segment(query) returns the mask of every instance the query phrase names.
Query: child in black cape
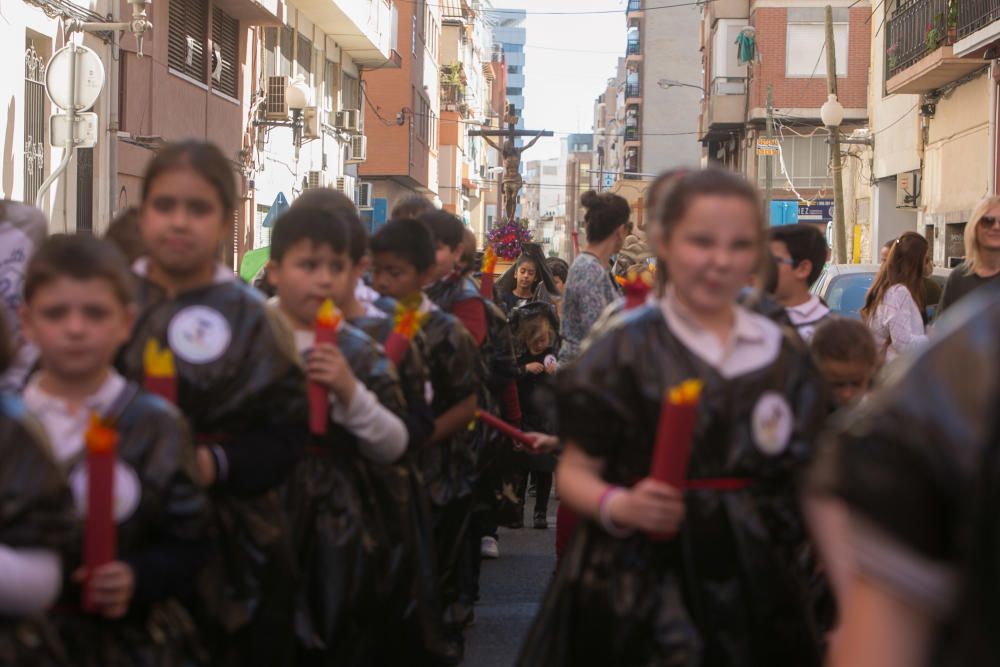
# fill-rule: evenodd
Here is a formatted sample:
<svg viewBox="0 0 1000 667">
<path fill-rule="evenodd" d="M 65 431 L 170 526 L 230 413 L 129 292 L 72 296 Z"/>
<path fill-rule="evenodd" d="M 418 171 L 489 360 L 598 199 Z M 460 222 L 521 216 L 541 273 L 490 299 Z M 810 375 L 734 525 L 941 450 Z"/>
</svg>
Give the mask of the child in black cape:
<svg viewBox="0 0 1000 667">
<path fill-rule="evenodd" d="M 374 235 L 371 242 L 374 270 L 374 287 L 382 294 L 397 299 L 422 298 L 421 309 L 427 316 L 423 329 L 432 392 L 431 405 L 435 418 L 434 430 L 426 445 L 417 452 L 416 461 L 431 499 L 441 599 L 448 625 L 449 639 L 460 643 L 464 621 L 457 612 L 465 574 L 459 569 L 467 563 L 469 513 L 471 504 L 470 453 L 468 449 L 468 426 L 474 417 L 483 373 L 482 363 L 474 339 L 456 319 L 435 306 L 421 291 L 434 266 L 434 247 L 431 234 L 425 226 L 414 220 L 391 221 Z"/>
<path fill-rule="evenodd" d="M 70 582 L 51 615 L 73 664 L 83 667 L 127 667 L 208 664 L 190 616 L 180 601 L 192 594 L 193 584 L 211 549 L 208 502 L 200 486 L 190 434 L 174 406 L 128 382 L 110 366 L 119 347 L 127 340 L 134 316 L 131 278 L 124 258 L 111 245 L 87 235 L 57 235 L 43 244 L 29 264 L 25 284 L 24 331 L 40 352 L 40 370 L 32 376 L 24 392 L 25 404 L 42 423 L 53 444 L 54 456 L 67 477 L 80 517 L 88 512 L 88 453 L 85 441 L 95 415 L 107 421 L 117 434 L 113 505 L 116 528 L 116 560 L 88 572 L 79 541 L 68 553 L 65 565 Z M 94 611 L 84 611 L 84 598 L 93 604 Z"/>
<path fill-rule="evenodd" d="M 766 319 L 736 305 L 736 297 L 759 261 L 765 238 L 760 202 L 753 186 L 731 172 L 712 169 L 685 175 L 667 196 L 659 216 L 658 263 L 670 266 L 670 280 L 661 301 L 624 313 L 560 378 L 559 429 L 566 446 L 557 469 L 560 495 L 583 519 L 564 555 L 522 653 L 519 665 L 819 666 L 822 662 L 820 644 L 824 629 L 814 622 L 809 583 L 815 568 L 801 560 L 812 550 L 799 513 L 796 480 L 813 451 L 812 440 L 824 417 L 826 404 L 822 383 L 802 345 Z M 703 383 L 684 491 L 649 477 L 665 391 L 693 378 Z M 673 535 L 669 540 L 653 539 L 648 535 Z"/>
<path fill-rule="evenodd" d="M 196 435 L 198 465 L 210 493 L 221 543 L 199 583 L 198 623 L 207 638 L 214 665 L 287 665 L 292 643 L 292 616 L 296 592 L 294 559 L 278 488 L 285 482 L 300 452 L 307 412 L 305 377 L 289 331 L 277 313 L 270 312 L 260 295 L 217 262 L 219 246 L 231 238 L 232 213 L 237 199 L 230 161 L 212 144 L 190 142 L 164 147 L 149 164 L 144 182 L 140 227 L 148 255 L 137 262 L 139 314 L 130 340 L 119 356 L 119 366 L 125 376 L 141 383 L 146 375 L 144 352 L 151 341 L 172 352 L 176 365 L 176 401 Z"/>
<path fill-rule="evenodd" d="M 62 581 L 62 554 L 76 547 L 79 540 L 78 521 L 72 497 L 61 472 L 52 456 L 52 450 L 44 431 L 27 412 L 21 400 L 13 394 L 2 394 L 0 398 L 0 563 L 0 664 L 30 667 L 56 667 L 67 664 L 65 652 L 53 628 L 41 615 L 58 597 Z M 0 374 L 6 370 L 14 356 L 5 319 L 0 315 Z"/>
<path fill-rule="evenodd" d="M 405 410 L 398 415 L 406 425 L 409 443 L 406 451 L 393 465 L 372 467 L 372 475 L 386 511 L 383 520 L 392 539 L 383 576 L 384 585 L 390 587 L 382 627 L 397 640 L 383 643 L 381 647 L 389 664 L 405 660 L 420 664 L 425 662 L 452 663 L 461 658 L 458 644 L 444 639 L 441 606 L 438 591 L 429 497 L 415 464 L 417 452 L 426 445 L 434 429 L 434 417 L 429 400 L 433 393 L 424 352 L 426 345 L 423 333 L 418 330 L 405 353 L 396 366 L 405 402 Z M 319 208 L 342 219 L 349 228 L 348 250 L 345 258 L 350 276 L 347 283 L 335 289 L 334 299 L 348 322 L 366 333 L 379 344 L 384 345 L 396 327 L 398 301 L 381 295 L 373 301 L 360 301 L 359 296 L 363 276 L 370 270 L 369 236 L 352 201 L 335 189 L 311 189 L 298 198 L 292 207 Z"/>
<path fill-rule="evenodd" d="M 297 347 L 304 358 L 309 380 L 329 389 L 328 434 L 314 437 L 289 480 L 286 496 L 302 577 L 296 625 L 302 664 L 363 665 L 376 661 L 384 641 L 384 619 L 392 582 L 384 581 L 384 568 L 396 537 L 381 519 L 396 508 L 383 506 L 367 465 L 389 465 L 404 455 L 408 442 L 406 427 L 397 415 L 406 411 L 396 372 L 374 340 L 343 320 L 338 326 L 336 343 L 315 343 L 315 319 L 323 303 L 345 293 L 351 280 L 348 250 L 349 226 L 340 214 L 297 206 L 279 217 L 272 234 L 268 278 L 277 292 L 276 305 L 292 326 Z"/>
</svg>

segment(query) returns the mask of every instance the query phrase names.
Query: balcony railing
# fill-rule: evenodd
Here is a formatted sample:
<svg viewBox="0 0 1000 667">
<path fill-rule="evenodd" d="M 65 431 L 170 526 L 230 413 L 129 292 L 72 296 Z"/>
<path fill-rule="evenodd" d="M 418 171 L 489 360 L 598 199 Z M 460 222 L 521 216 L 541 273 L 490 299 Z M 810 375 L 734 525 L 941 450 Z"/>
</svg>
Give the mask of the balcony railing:
<svg viewBox="0 0 1000 667">
<path fill-rule="evenodd" d="M 958 10 L 957 25 L 959 38 L 965 37 L 995 21 L 1000 20 L 1000 0 L 958 0 Z"/>
<path fill-rule="evenodd" d="M 635 141 L 639 140 L 640 136 L 639 127 L 634 125 L 630 126 L 625 127 L 624 137 L 626 141 Z"/>
<path fill-rule="evenodd" d="M 641 96 L 641 88 L 640 84 L 636 83 L 631 83 L 625 85 L 625 95 L 626 99 L 631 98 L 637 98 Z"/>
<path fill-rule="evenodd" d="M 627 9 L 626 11 L 629 12 L 641 11 L 642 7 L 641 6 L 641 0 L 628 0 Z"/>
<path fill-rule="evenodd" d="M 886 78 L 888 79 L 914 64 L 929 53 L 935 50 L 946 41 L 949 21 L 949 0 L 911 0 L 896 11 L 886 22 Z M 959 0 L 959 5 L 967 3 Z"/>
<path fill-rule="evenodd" d="M 640 44 L 639 40 L 629 40 L 627 43 L 627 47 L 626 51 L 627 55 L 639 55 L 641 51 Z"/>
</svg>

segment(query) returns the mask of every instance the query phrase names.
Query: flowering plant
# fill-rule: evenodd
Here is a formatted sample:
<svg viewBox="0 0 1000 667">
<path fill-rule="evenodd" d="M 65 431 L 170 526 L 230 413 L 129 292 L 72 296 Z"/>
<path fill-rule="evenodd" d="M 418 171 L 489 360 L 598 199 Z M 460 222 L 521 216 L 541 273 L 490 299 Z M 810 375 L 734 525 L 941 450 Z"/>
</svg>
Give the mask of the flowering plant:
<svg viewBox="0 0 1000 667">
<path fill-rule="evenodd" d="M 532 242 L 531 233 L 524 224 L 516 221 L 510 221 L 492 230 L 488 235 L 488 242 L 498 257 L 509 261 L 517 259 L 522 252 L 522 244 Z"/>
</svg>

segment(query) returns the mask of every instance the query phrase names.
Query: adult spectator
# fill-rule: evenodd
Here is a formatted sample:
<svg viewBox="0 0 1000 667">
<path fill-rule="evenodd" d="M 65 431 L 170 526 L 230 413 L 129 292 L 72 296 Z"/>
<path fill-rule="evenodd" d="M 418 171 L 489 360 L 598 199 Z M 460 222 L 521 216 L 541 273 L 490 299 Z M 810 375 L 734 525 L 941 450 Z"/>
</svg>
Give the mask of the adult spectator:
<svg viewBox="0 0 1000 667">
<path fill-rule="evenodd" d="M 37 359 L 37 351 L 34 346 L 25 340 L 20 328 L 18 311 L 22 303 L 22 291 L 25 269 L 35 250 L 46 237 L 48 226 L 47 218 L 41 210 L 26 204 L 0 199 L 0 269 L 4 278 L 0 281 L 0 298 L 9 338 L 14 356 L 11 364 L 0 377 L 0 390 L 8 392 L 19 392 Z"/>
<path fill-rule="evenodd" d="M 587 210 L 584 218 L 587 246 L 577 257 L 570 268 L 564 293 L 561 328 L 563 343 L 559 358 L 559 364 L 569 363 L 579 355 L 582 343 L 602 312 L 619 295 L 619 288 L 610 275 L 609 264 L 610 257 L 621 249 L 630 229 L 630 207 L 625 199 L 611 193 L 588 191 L 581 197 L 581 203 Z"/>
<path fill-rule="evenodd" d="M 964 236 L 966 255 L 966 260 L 950 274 L 944 288 L 937 311 L 938 316 L 972 291 L 1000 275 L 1000 196 L 993 196 L 982 201 L 976 208 L 966 226 Z"/>
<path fill-rule="evenodd" d="M 888 259 L 881 267 L 865 298 L 865 304 L 861 310 L 862 318 L 872 331 L 878 349 L 886 362 L 891 361 L 902 353 L 920 346 L 927 341 L 923 316 L 925 305 L 925 295 L 922 287 L 928 244 L 925 238 L 916 232 L 906 232 L 896 240 Z"/>
</svg>

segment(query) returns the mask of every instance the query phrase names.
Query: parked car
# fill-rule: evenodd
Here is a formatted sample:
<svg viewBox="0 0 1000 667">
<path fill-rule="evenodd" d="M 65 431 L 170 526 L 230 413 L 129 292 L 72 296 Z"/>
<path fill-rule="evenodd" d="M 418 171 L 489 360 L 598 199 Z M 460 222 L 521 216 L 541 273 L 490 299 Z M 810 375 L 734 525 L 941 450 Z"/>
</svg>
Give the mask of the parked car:
<svg viewBox="0 0 1000 667">
<path fill-rule="evenodd" d="M 828 264 L 819 278 L 811 289 L 812 293 L 821 296 L 833 313 L 860 320 L 860 310 L 864 304 L 865 297 L 880 267 L 874 264 Z M 942 288 L 951 272 L 949 268 L 935 267 L 930 278 Z M 932 320 L 937 303 L 928 305 L 928 316 Z"/>
</svg>

